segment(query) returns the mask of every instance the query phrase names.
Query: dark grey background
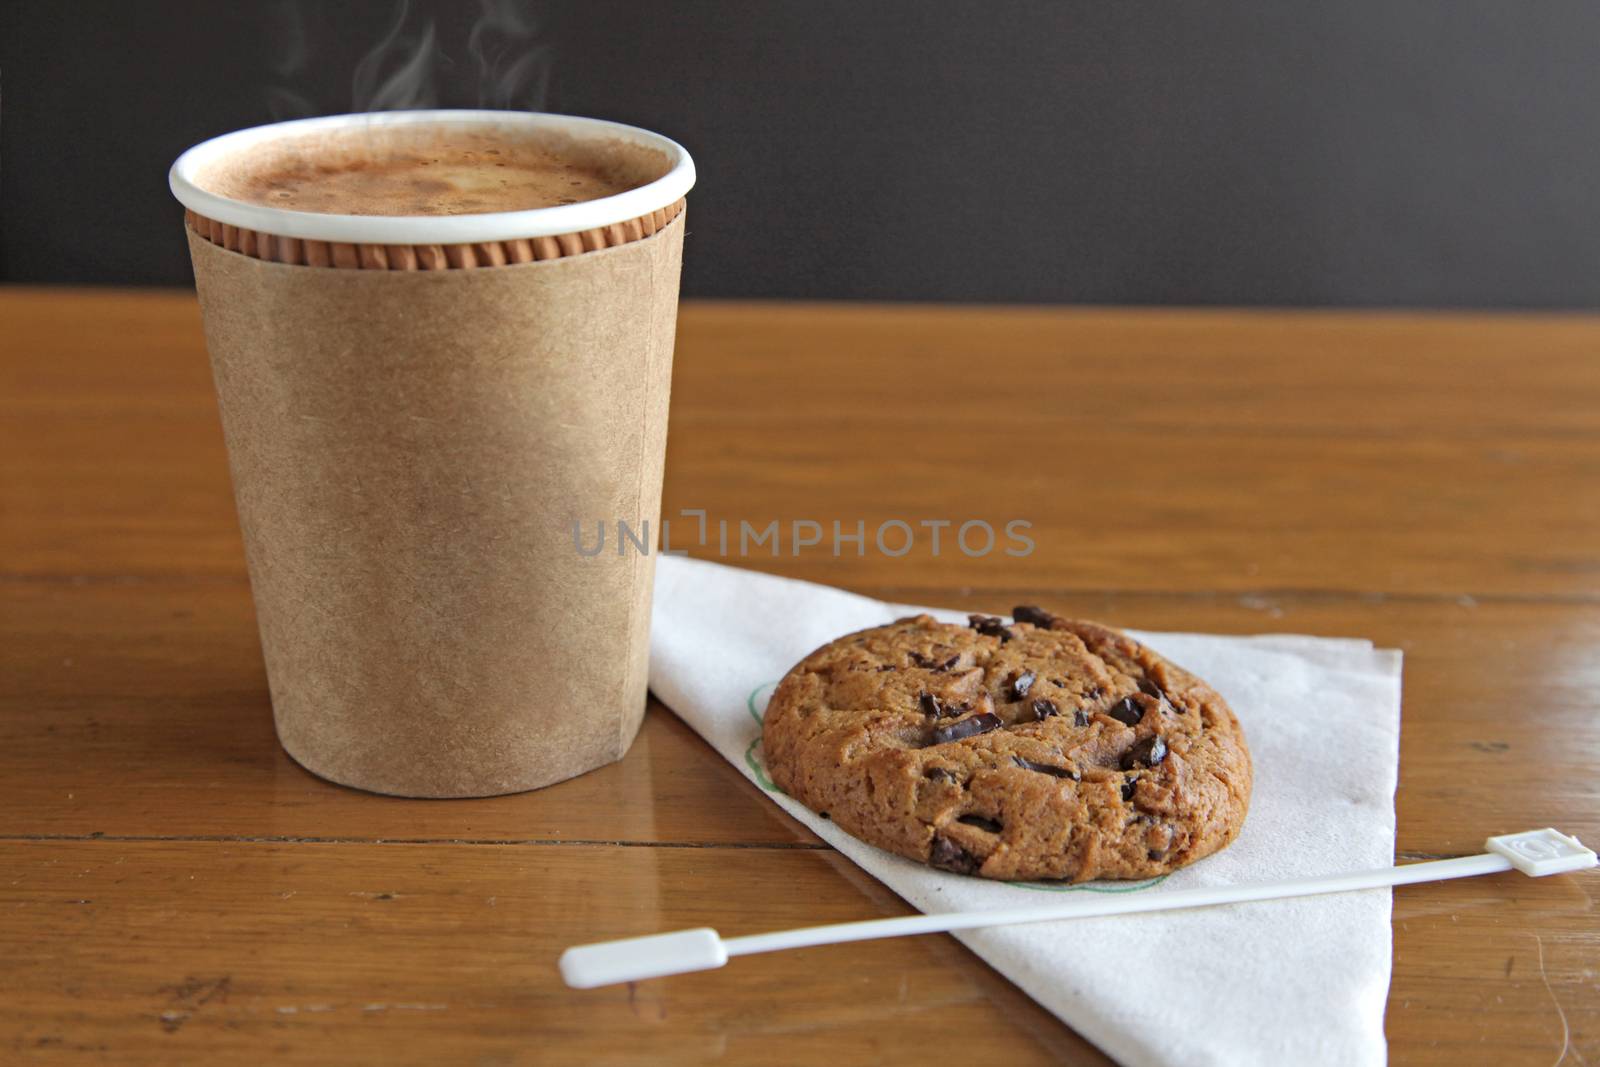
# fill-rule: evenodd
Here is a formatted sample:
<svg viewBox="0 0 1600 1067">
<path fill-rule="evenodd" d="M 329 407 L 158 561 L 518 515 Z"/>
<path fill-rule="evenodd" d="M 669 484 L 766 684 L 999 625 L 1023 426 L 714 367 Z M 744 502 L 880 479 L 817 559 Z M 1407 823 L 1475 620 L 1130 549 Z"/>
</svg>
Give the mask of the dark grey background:
<svg viewBox="0 0 1600 1067">
<path fill-rule="evenodd" d="M 685 293 L 696 296 L 1043 302 L 1593 307 L 1600 293 L 1600 4 L 1585 2 L 1020 3 L 941 0 L 657 3 L 588 0 L 530 5 L 550 60 L 549 109 L 631 121 L 675 136 L 695 154 L 702 179 L 692 198 Z M 164 171 L 179 150 L 208 136 L 296 111 L 296 94 L 317 114 L 350 110 L 356 63 L 395 23 L 394 3 L 261 3 L 10 0 L 0 5 L 0 280 L 186 285 L 189 269 Z M 400 36 L 436 22 L 438 104 L 476 107 L 480 80 L 467 46 L 476 4 L 415 2 Z"/>
</svg>

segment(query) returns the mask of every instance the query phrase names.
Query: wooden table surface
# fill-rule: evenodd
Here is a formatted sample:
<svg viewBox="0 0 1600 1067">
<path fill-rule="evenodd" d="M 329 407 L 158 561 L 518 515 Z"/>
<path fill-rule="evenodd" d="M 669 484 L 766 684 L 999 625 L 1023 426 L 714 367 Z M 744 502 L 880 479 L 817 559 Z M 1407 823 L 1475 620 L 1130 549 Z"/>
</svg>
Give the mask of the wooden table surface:
<svg viewBox="0 0 1600 1067">
<path fill-rule="evenodd" d="M 327 784 L 298 769 L 276 745 L 215 407 L 192 294 L 6 290 L 0 299 L 0 1061 L 178 1062 L 691 1063 L 1102 1062 L 1099 1053 L 946 936 L 751 957 L 722 971 L 578 994 L 560 986 L 552 961 L 568 943 L 711 923 L 734 935 L 798 924 L 904 914 L 904 904 L 766 801 L 666 710 L 656 705 L 623 762 L 539 793 L 470 802 L 383 799 Z M 750 565 L 896 599 L 1002 612 L 1021 599 L 1137 628 L 1360 635 L 1406 652 L 1396 855 L 1405 860 L 1475 853 L 1485 835 L 1547 825 L 1600 841 L 1600 319 L 1570 317 L 689 304 L 681 317 L 665 507 L 754 520 L 1029 519 L 1034 555 L 755 558 Z M 1510 874 L 1397 890 L 1388 1034 L 1395 1063 L 1600 1064 L 1600 874 L 1532 881 Z"/>
</svg>

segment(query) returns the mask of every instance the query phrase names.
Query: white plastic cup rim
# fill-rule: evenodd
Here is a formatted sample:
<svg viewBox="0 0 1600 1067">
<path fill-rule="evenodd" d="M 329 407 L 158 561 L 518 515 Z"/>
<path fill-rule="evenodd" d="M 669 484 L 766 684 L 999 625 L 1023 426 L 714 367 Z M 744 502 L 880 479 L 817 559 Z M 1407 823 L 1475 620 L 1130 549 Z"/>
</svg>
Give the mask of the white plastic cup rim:
<svg viewBox="0 0 1600 1067">
<path fill-rule="evenodd" d="M 356 244 L 436 245 L 478 243 L 570 234 L 630 221 L 671 205 L 686 195 L 696 180 L 694 164 L 685 148 L 668 138 L 640 128 L 603 120 L 554 114 L 489 110 L 423 110 L 341 115 L 288 121 L 240 130 L 208 140 L 185 151 L 170 168 L 169 185 L 175 197 L 195 214 L 228 225 L 283 237 Z M 221 196 L 202 188 L 194 179 L 206 165 L 249 147 L 287 135 L 346 128 L 359 124 L 370 127 L 441 124 L 494 127 L 518 132 L 551 131 L 586 140 L 618 140 L 664 152 L 671 163 L 666 173 L 649 183 L 612 196 L 566 205 L 518 211 L 441 216 L 393 216 L 326 214 L 270 207 Z"/>
</svg>

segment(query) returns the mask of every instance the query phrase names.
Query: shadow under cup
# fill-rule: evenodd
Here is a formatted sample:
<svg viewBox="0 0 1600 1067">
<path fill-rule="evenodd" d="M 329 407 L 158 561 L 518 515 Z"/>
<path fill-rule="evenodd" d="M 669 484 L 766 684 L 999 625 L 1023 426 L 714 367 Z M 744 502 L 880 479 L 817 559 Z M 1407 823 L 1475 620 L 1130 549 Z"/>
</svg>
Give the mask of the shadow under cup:
<svg viewBox="0 0 1600 1067">
<path fill-rule="evenodd" d="M 171 188 L 185 207 L 188 233 L 279 736 L 290 756 L 322 778 L 378 792 L 417 797 L 486 796 L 540 787 L 621 758 L 644 713 L 653 556 L 629 544 L 582 555 L 575 532 L 599 522 L 657 529 L 683 233 L 682 202 L 695 177 L 684 149 L 657 134 L 596 120 L 502 112 L 407 112 L 307 120 L 234 133 L 193 148 L 172 167 Z M 280 210 L 218 194 L 230 163 L 283 139 L 391 132 L 407 125 L 459 126 L 604 150 L 642 161 L 638 185 L 613 196 L 550 208 L 449 216 L 340 215 Z"/>
</svg>

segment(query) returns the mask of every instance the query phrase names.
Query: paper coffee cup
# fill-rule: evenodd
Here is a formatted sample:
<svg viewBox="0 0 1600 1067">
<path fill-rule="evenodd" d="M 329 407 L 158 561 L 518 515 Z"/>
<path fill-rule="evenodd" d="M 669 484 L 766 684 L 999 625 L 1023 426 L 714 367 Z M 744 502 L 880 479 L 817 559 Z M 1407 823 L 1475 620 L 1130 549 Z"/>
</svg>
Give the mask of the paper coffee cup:
<svg viewBox="0 0 1600 1067">
<path fill-rule="evenodd" d="M 384 793 L 432 797 L 485 796 L 546 786 L 621 757 L 635 735 L 644 710 L 653 556 L 611 539 L 597 556 L 579 552 L 575 526 L 592 549 L 596 523 L 657 531 L 684 220 L 680 203 L 695 179 L 689 154 L 661 135 L 598 120 L 509 112 L 443 111 L 328 117 L 240 131 L 191 148 L 171 169 L 171 188 L 183 204 L 279 736 L 291 757 L 329 780 Z M 225 197 L 206 187 L 239 154 L 276 139 L 413 123 L 459 125 L 620 145 L 656 162 L 647 182 L 614 196 L 546 209 L 452 216 L 329 215 L 285 210 Z M 419 249 L 441 250 L 426 267 Z"/>
</svg>

